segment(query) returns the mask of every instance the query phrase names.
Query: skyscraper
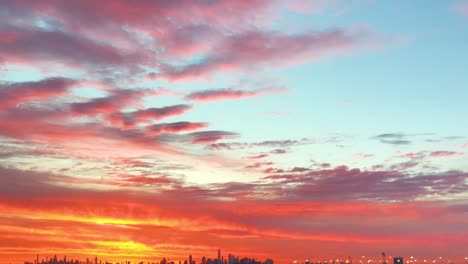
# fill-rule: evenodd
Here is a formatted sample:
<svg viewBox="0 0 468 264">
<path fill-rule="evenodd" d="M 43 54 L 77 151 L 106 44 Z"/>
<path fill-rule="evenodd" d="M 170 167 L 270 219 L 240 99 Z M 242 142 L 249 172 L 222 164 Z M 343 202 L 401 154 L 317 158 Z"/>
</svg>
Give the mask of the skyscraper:
<svg viewBox="0 0 468 264">
<path fill-rule="evenodd" d="M 219 248 L 218 251 L 217 264 L 222 264 L 221 256 L 221 252 Z"/>
<path fill-rule="evenodd" d="M 393 263 L 396 264 L 403 264 L 404 262 L 403 263 L 403 258 L 401 257 L 396 257 L 393 259 Z"/>
</svg>

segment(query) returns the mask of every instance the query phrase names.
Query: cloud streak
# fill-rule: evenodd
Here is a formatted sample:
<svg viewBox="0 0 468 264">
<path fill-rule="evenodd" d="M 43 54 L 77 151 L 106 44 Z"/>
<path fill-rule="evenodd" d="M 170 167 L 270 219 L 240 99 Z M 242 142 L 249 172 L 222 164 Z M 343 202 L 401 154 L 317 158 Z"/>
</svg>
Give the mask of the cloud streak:
<svg viewBox="0 0 468 264">
<path fill-rule="evenodd" d="M 0 58 L 13 62 L 21 64 L 42 63 L 49 62 L 69 65 L 94 66 L 104 66 L 102 67 L 121 65 L 129 61 L 135 61 L 134 55 L 127 54 L 109 45 L 107 45 L 61 31 L 48 31 L 36 28 L 20 28 L 12 26 L 1 26 L 0 31 L 3 39 L 0 43 Z"/>
<path fill-rule="evenodd" d="M 228 100 L 241 99 L 239 98 L 258 96 L 258 95 L 272 93 L 281 93 L 288 92 L 288 89 L 284 87 L 280 87 L 278 88 L 267 88 L 249 91 L 245 90 L 229 89 L 218 89 L 198 91 L 193 92 L 185 96 L 185 99 L 189 100 L 198 101 L 213 101 Z"/>
<path fill-rule="evenodd" d="M 383 134 L 380 134 L 372 138 L 379 140 L 382 143 L 396 145 L 407 145 L 411 143 L 411 141 L 406 139 L 404 134 L 400 133 L 387 133 Z"/>
<path fill-rule="evenodd" d="M 181 66 L 175 66 L 167 65 L 162 68 L 161 76 L 171 80 L 175 80 L 205 76 L 219 70 L 230 71 L 270 65 L 293 65 L 316 60 L 330 53 L 337 52 L 342 52 L 354 49 L 364 40 L 369 38 L 370 34 L 366 32 L 347 32 L 341 29 L 318 32 L 308 32 L 303 34 L 291 35 L 287 35 L 280 32 L 270 31 L 253 31 L 227 37 L 221 42 L 215 45 L 212 53 L 207 55 L 208 56 L 199 63 L 194 63 Z"/>
<path fill-rule="evenodd" d="M 121 112 L 115 113 L 109 116 L 109 120 L 114 124 L 120 126 L 132 128 L 139 123 L 146 123 L 154 120 L 158 121 L 172 116 L 179 116 L 192 109 L 192 105 L 182 104 L 177 105 L 169 106 L 157 108 L 156 107 L 140 110 L 128 112 Z"/>
<path fill-rule="evenodd" d="M 73 85 L 77 84 L 77 82 L 71 79 L 63 78 L 57 77 L 59 78 L 51 78 L 45 79 L 38 81 L 24 82 L 10 83 L 0 84 L 0 107 L 4 108 L 14 106 L 18 104 L 32 100 L 38 100 L 50 98 L 65 95 Z"/>
<path fill-rule="evenodd" d="M 152 134 L 171 133 L 177 133 L 181 132 L 197 130 L 202 129 L 208 127 L 208 123 L 183 122 L 175 122 L 173 123 L 164 123 L 153 125 L 152 125 L 145 127 L 145 130 Z"/>
</svg>

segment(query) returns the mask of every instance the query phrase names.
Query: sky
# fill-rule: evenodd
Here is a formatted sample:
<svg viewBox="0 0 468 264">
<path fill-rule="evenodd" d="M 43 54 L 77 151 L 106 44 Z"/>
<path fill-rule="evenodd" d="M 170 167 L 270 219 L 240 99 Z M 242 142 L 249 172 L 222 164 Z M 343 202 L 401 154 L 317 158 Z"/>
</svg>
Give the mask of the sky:
<svg viewBox="0 0 468 264">
<path fill-rule="evenodd" d="M 110 260 L 185 260 L 190 253 L 198 263 L 203 255 L 216 258 L 216 250 L 283 263 L 295 260 L 370 256 L 378 259 L 380 255 L 426 258 L 463 259 L 468 256 L 468 104 L 468 1 L 386 0 L 235 0 L 114 1 L 4 0 L 0 2 L 0 263 L 21 263 L 39 256 L 95 257 Z"/>
</svg>

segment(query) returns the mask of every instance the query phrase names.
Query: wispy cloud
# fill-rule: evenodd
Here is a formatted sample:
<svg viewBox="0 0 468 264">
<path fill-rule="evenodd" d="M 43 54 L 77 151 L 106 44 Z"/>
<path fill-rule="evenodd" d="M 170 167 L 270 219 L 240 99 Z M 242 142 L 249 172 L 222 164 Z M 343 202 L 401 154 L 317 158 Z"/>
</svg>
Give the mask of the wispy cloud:
<svg viewBox="0 0 468 264">
<path fill-rule="evenodd" d="M 239 98 L 258 96 L 258 95 L 272 93 L 282 93 L 287 92 L 290 90 L 282 86 L 277 88 L 266 88 L 255 90 L 249 90 L 227 89 L 217 89 L 198 91 L 193 92 L 184 97 L 188 100 L 201 101 L 215 101 L 224 100 L 241 99 Z"/>
<path fill-rule="evenodd" d="M 458 13 L 463 16 L 468 16 L 468 2 L 466 1 L 458 1 L 452 6 L 454 11 Z"/>
<path fill-rule="evenodd" d="M 65 95 L 73 85 L 77 84 L 77 81 L 65 78 L 53 78 L 45 79 L 38 81 L 24 82 L 10 83 L 0 84 L 0 107 L 4 108 L 14 106 L 18 104 L 32 100 L 39 99 L 45 99 Z"/>
<path fill-rule="evenodd" d="M 220 42 L 214 44 L 212 51 L 201 62 L 188 64 L 181 66 L 166 65 L 162 68 L 161 77 L 173 80 L 192 78 L 199 78 L 203 76 L 209 76 L 214 72 L 221 70 L 228 71 L 243 69 L 251 69 L 257 67 L 269 65 L 279 65 L 283 66 L 293 65 L 316 60 L 331 53 L 347 51 L 355 49 L 362 43 L 371 38 L 372 34 L 364 31 L 350 32 L 341 29 L 318 32 L 310 32 L 294 35 L 288 35 L 281 32 L 269 31 L 253 31 L 227 37 Z"/>
<path fill-rule="evenodd" d="M 373 138 L 378 140 L 382 143 L 397 145 L 407 145 L 411 143 L 411 141 L 406 139 L 406 135 L 401 133 L 388 133 L 384 134 L 380 134 L 376 136 L 373 137 Z"/>
<path fill-rule="evenodd" d="M 446 157 L 463 156 L 464 154 L 463 152 L 447 151 L 434 151 L 429 154 L 430 157 L 441 158 Z"/>
</svg>

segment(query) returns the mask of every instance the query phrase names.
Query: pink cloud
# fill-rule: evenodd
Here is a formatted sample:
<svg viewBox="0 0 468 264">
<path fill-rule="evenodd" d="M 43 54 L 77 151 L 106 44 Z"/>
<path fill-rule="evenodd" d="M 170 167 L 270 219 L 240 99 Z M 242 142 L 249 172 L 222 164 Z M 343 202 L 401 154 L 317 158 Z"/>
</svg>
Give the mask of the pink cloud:
<svg viewBox="0 0 468 264">
<path fill-rule="evenodd" d="M 316 60 L 330 54 L 352 51 L 368 40 L 372 34 L 363 30 L 330 29 L 319 32 L 308 32 L 290 35 L 275 31 L 263 30 L 265 24 L 270 23 L 275 16 L 271 12 L 273 8 L 278 8 L 276 1 L 232 1 L 220 0 L 203 3 L 188 1 L 173 3 L 145 1 L 131 4 L 121 0 L 110 2 L 106 1 L 98 2 L 86 0 L 77 3 L 63 3 L 59 1 L 41 2 L 6 2 L 2 6 L 7 12 L 11 25 L 2 27 L 3 41 L 0 41 L 0 58 L 16 63 L 56 63 L 78 68 L 95 76 L 102 77 L 99 73 L 113 74 L 112 78 L 132 79 L 134 81 L 143 75 L 153 78 L 162 78 L 172 81 L 197 78 L 208 78 L 217 72 L 257 70 L 264 66 L 286 67 Z M 19 27 L 15 21 L 28 21 L 31 26 L 39 20 L 48 22 L 48 29 L 33 27 Z M 193 63 L 193 56 L 203 55 L 201 61 Z M 192 14 L 197 19 L 188 19 L 186 13 Z M 155 69 L 149 74 L 148 69 Z"/>
<path fill-rule="evenodd" d="M 163 133 L 176 133 L 188 131 L 198 130 L 204 128 L 205 128 L 209 125 L 206 123 L 182 122 L 176 122 L 174 123 L 165 123 L 153 125 L 146 126 L 145 129 L 146 132 L 152 134 L 157 135 Z"/>
<path fill-rule="evenodd" d="M 459 156 L 463 156 L 464 154 L 463 152 L 445 151 L 434 151 L 429 154 L 430 157 L 439 158 L 450 157 Z"/>
<path fill-rule="evenodd" d="M 100 114 L 111 113 L 119 110 L 127 105 L 127 101 L 126 103 L 125 100 L 120 100 L 120 98 L 114 97 L 104 97 L 100 98 L 96 98 L 86 102 L 73 103 L 70 106 L 72 112 L 81 115 L 87 115 L 92 116 Z"/>
<path fill-rule="evenodd" d="M 285 171 L 283 169 L 268 167 L 270 168 L 266 168 L 263 172 L 263 173 L 268 174 L 284 173 Z"/>
<path fill-rule="evenodd" d="M 323 6 L 324 2 L 322 1 L 313 1 L 303 0 L 293 0 L 287 4 L 287 8 L 291 11 L 299 13 L 303 13 L 312 14 L 319 13 L 323 11 Z"/>
<path fill-rule="evenodd" d="M 7 107 L 14 106 L 21 103 L 31 100 L 45 99 L 62 95 L 66 94 L 73 85 L 77 84 L 78 82 L 70 79 L 62 78 L 51 78 L 38 81 L 12 83 L 0 84 L 0 107 Z"/>
<path fill-rule="evenodd" d="M 193 132 L 188 134 L 182 135 L 182 140 L 184 140 L 188 141 L 193 144 L 211 144 L 217 141 L 225 139 L 231 139 L 239 136 L 238 135 L 238 134 L 233 132 L 223 131 L 201 131 L 199 132 Z"/>
<path fill-rule="evenodd" d="M 144 123 L 155 120 L 161 120 L 172 116 L 176 116 L 181 115 L 190 110 L 193 107 L 190 105 L 180 104 L 178 105 L 169 106 L 158 108 L 155 107 L 146 109 L 129 112 L 119 112 L 111 114 L 107 117 L 111 124 L 122 127 L 127 128 L 133 128 L 139 123 Z"/>
<path fill-rule="evenodd" d="M 153 119 L 156 120 L 160 120 L 167 117 L 172 116 L 180 115 L 191 109 L 192 107 L 191 105 L 187 105 L 179 104 L 181 105 L 177 105 L 159 108 L 149 108 L 144 110 L 140 110 L 132 113 L 137 121 L 145 121 Z"/>
<path fill-rule="evenodd" d="M 203 3 L 183 0 L 173 3 L 144 1 L 131 4 L 123 0 L 97 2 L 88 0 L 84 0 L 76 3 L 64 3 L 59 1 L 41 2 L 20 2 L 8 1 L 2 4 L 2 8 L 9 11 L 4 14 L 12 24 L 2 27 L 3 41 L 0 41 L 0 57 L 11 62 L 57 63 L 79 68 L 87 73 L 102 77 L 99 73 L 113 74 L 112 78 L 136 80 L 143 75 L 153 78 L 162 78 L 173 81 L 197 78 L 209 78 L 212 74 L 225 71 L 244 71 L 257 70 L 264 66 L 284 67 L 317 60 L 326 55 L 353 50 L 369 40 L 372 34 L 363 30 L 332 29 L 321 31 L 313 31 L 291 35 L 275 31 L 264 30 L 266 24 L 270 24 L 275 17 L 272 12 L 272 8 L 278 8 L 278 2 L 257 0 L 253 1 L 234 1 L 220 0 Z M 39 20 L 47 22 L 47 30 L 37 27 L 19 27 L 24 24 L 32 25 Z M 193 57 L 203 55 L 201 61 L 193 63 Z M 188 19 L 186 13 L 192 14 L 196 19 Z M 148 69 L 154 69 L 153 73 L 148 73 Z M 24 21 L 28 23 L 13 23 Z"/>
<path fill-rule="evenodd" d="M 273 165 L 273 162 L 255 162 L 255 163 L 248 165 L 247 165 L 243 168 L 248 169 L 256 169 L 260 168 L 264 166 L 269 166 Z"/>
<path fill-rule="evenodd" d="M 159 50 L 157 58 L 185 57 L 204 51 L 211 41 L 222 36 L 227 28 L 231 31 L 237 31 L 250 26 L 263 18 L 271 3 L 267 1 L 215 1 L 203 3 L 182 0 L 177 2 L 145 1 L 131 4 L 123 0 L 98 2 L 86 0 L 73 3 L 64 3 L 60 1 L 40 2 L 21 2 L 7 1 L 2 4 L 2 9 L 7 10 L 5 19 L 12 22 L 23 21 L 30 25 L 39 20 L 51 22 L 47 31 L 36 28 L 14 28 L 10 26 L 8 32 L 2 32 L 4 39 L 0 45 L 0 57 L 8 56 L 9 61 L 15 59 L 24 61 L 39 60 L 60 61 L 66 64 L 77 64 L 89 66 L 122 66 L 138 70 L 135 64 L 156 65 L 158 60 L 150 50 Z M 136 32 L 142 33 L 154 39 L 150 43 L 141 43 Z M 197 23 L 186 17 L 187 12 L 197 17 Z M 113 45 L 103 45 L 107 40 Z M 19 32 L 21 34 L 5 34 Z"/>
<path fill-rule="evenodd" d="M 188 78 L 205 77 L 216 71 L 229 71 L 252 68 L 269 65 L 278 65 L 278 67 L 282 67 L 304 63 L 309 61 L 313 61 L 331 53 L 348 51 L 354 49 L 367 39 L 370 38 L 370 33 L 364 32 L 348 32 L 340 29 L 320 32 L 311 32 L 295 35 L 287 35 L 277 32 L 253 31 L 227 37 L 215 45 L 211 52 L 204 60 L 199 63 L 188 64 L 184 66 L 176 66 L 166 65 L 162 67 L 161 77 L 171 80 L 175 80 Z"/>
<path fill-rule="evenodd" d="M 161 44 L 167 47 L 167 57 L 178 58 L 185 56 L 192 56 L 198 54 L 207 52 L 213 42 L 219 41 L 224 36 L 219 32 L 217 31 L 213 25 L 199 25 L 189 25 L 182 27 L 171 28 L 162 33 L 158 32 L 152 32 L 153 35 L 161 41 Z"/>
<path fill-rule="evenodd" d="M 89 27 L 116 27 L 122 24 L 138 27 L 145 30 L 150 30 L 156 25 L 159 27 L 166 28 L 172 26 L 170 22 L 163 19 L 169 17 L 183 25 L 190 24 L 191 20 L 186 17 L 187 12 L 195 15 L 207 24 L 227 26 L 238 26 L 242 22 L 237 19 L 257 16 L 259 11 L 262 11 L 271 4 L 267 1 L 234 1 L 220 0 L 201 3 L 184 0 L 175 2 L 155 1 L 143 1 L 132 3 L 122 0 L 97 2 L 90 0 L 85 0 L 74 3 L 64 3 L 56 0 L 47 2 L 16 3 L 12 2 L 7 4 L 12 13 L 26 10 L 36 14 L 48 9 L 50 14 L 65 24 L 66 28 L 84 31 Z M 179 7 L 183 5 L 183 10 Z"/>
<path fill-rule="evenodd" d="M 260 154 L 258 155 L 246 157 L 249 159 L 260 159 L 265 158 L 269 156 L 268 154 Z"/>
<path fill-rule="evenodd" d="M 169 142 L 163 143 L 153 137 L 148 136 L 142 130 L 123 130 L 119 128 L 107 126 L 99 122 L 69 122 L 69 117 L 75 116 L 66 109 L 43 109 L 39 107 L 26 107 L 24 108 L 9 108 L 0 110 L 0 117 L 2 121 L 2 126 L 0 126 L 0 136 L 25 142 L 35 142 L 35 144 L 41 144 L 52 145 L 61 148 L 65 146 L 68 153 L 67 156 L 73 155 L 80 151 L 80 145 L 92 142 L 100 142 L 100 148 L 90 148 L 87 155 L 92 156 L 92 152 L 112 152 L 115 147 L 131 149 L 135 151 L 141 151 L 141 150 L 166 152 L 168 154 L 179 154 L 181 153 L 165 145 Z"/>
<path fill-rule="evenodd" d="M 57 183 L 65 184 L 82 185 L 88 185 L 88 184 L 109 186 L 126 187 L 133 187 L 156 186 L 163 186 L 167 187 L 178 186 L 183 182 L 175 178 L 171 178 L 166 175 L 159 175 L 155 172 L 154 175 L 121 175 L 114 177 L 110 179 L 92 179 L 68 177 L 60 177 L 52 178 L 50 182 Z"/>
<path fill-rule="evenodd" d="M 460 1 L 454 5 L 453 8 L 455 11 L 464 16 L 468 16 L 468 2 L 466 1 Z"/>
<path fill-rule="evenodd" d="M 54 62 L 70 65 L 95 66 L 110 66 L 121 65 L 130 61 L 135 62 L 138 55 L 134 54 L 128 54 L 109 45 L 104 44 L 62 31 L 52 31 L 35 28 L 21 28 L 9 26 L 2 26 L 0 29 L 0 34 L 8 37 L 0 41 L 0 57 L 10 62 L 23 63 L 35 62 L 33 63 Z"/>
<path fill-rule="evenodd" d="M 111 114 L 115 113 L 126 107 L 130 107 L 135 106 L 139 104 L 143 97 L 148 96 L 152 96 L 159 95 L 160 91 L 157 91 L 149 89 L 122 89 L 118 90 L 109 90 L 110 95 L 105 97 L 95 98 L 89 100 L 84 102 L 79 102 L 71 103 L 69 107 L 72 113 L 77 115 L 92 116 Z"/>
<path fill-rule="evenodd" d="M 119 112 L 125 108 L 132 108 L 141 106 L 141 101 L 146 97 L 157 96 L 170 93 L 164 89 L 122 89 L 118 90 L 109 90 L 110 95 L 105 97 L 94 98 L 84 102 L 76 102 L 69 105 L 70 111 L 75 115 L 91 116 L 92 117 L 100 116 L 102 117 L 113 125 L 126 128 L 132 128 L 140 122 L 147 122 L 153 120 L 160 120 L 172 116 L 181 115 L 193 107 L 189 105 L 177 105 L 158 108 L 155 107 L 151 108 L 127 112 Z"/>
<path fill-rule="evenodd" d="M 278 88 L 267 88 L 255 90 L 247 91 L 249 90 L 225 89 L 218 89 L 199 91 L 193 92 L 184 97 L 188 100 L 201 101 L 209 101 L 228 100 L 237 99 L 247 97 L 251 97 L 263 94 L 270 93 L 283 93 L 289 91 L 286 87 L 280 87 Z"/>
<path fill-rule="evenodd" d="M 281 149 L 276 149 L 270 152 L 273 154 L 284 154 L 288 153 L 287 150 Z"/>
</svg>

